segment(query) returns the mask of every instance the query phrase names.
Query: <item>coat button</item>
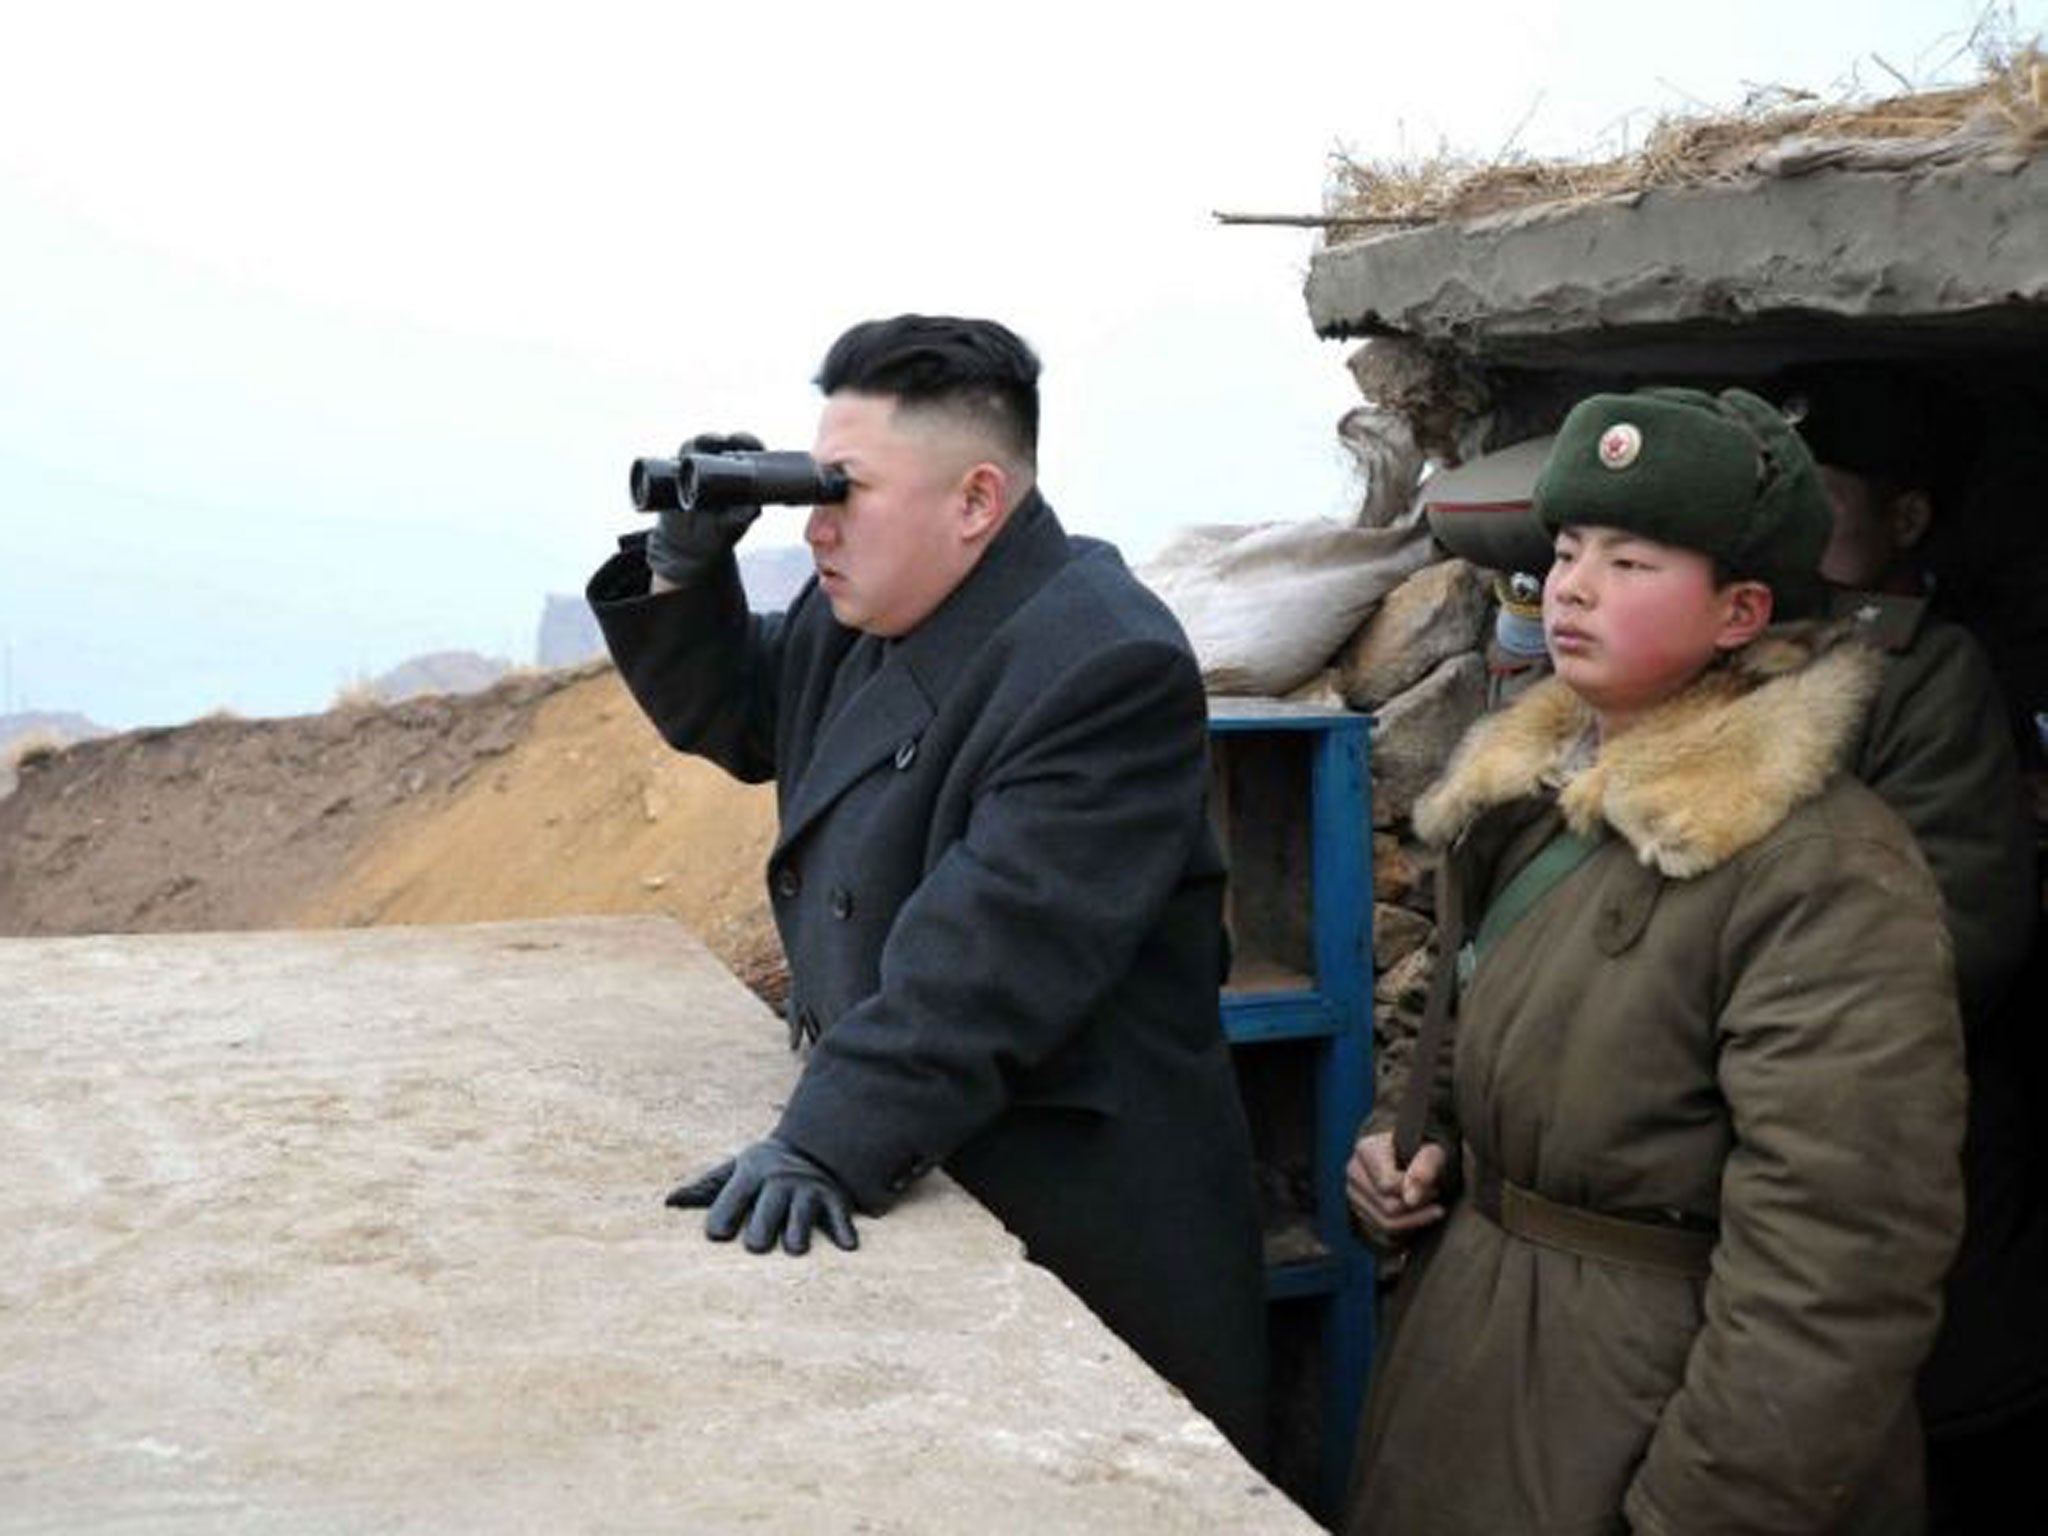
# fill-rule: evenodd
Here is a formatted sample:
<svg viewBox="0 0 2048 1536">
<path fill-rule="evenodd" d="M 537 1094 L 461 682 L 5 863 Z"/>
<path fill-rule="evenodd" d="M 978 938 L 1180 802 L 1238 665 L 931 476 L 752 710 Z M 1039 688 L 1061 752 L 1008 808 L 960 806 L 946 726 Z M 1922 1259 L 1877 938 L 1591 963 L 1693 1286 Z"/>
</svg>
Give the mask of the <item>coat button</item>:
<svg viewBox="0 0 2048 1536">
<path fill-rule="evenodd" d="M 853 894 L 844 887 L 833 889 L 830 899 L 830 911 L 834 918 L 843 921 L 851 917 L 854 907 Z"/>
<path fill-rule="evenodd" d="M 784 865 L 775 873 L 774 888 L 777 895 L 785 899 L 793 899 L 801 890 L 801 881 L 798 871 L 792 865 Z"/>
<path fill-rule="evenodd" d="M 894 759 L 894 766 L 899 771 L 907 770 L 915 760 L 917 753 L 917 743 L 915 739 L 908 739 L 898 746 Z"/>
</svg>

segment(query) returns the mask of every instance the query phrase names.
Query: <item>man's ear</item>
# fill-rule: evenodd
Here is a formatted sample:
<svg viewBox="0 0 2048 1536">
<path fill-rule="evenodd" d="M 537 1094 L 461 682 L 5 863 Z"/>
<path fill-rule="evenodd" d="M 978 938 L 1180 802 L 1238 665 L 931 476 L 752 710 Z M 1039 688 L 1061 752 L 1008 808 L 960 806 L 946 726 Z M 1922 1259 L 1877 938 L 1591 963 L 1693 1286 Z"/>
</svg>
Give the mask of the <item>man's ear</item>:
<svg viewBox="0 0 2048 1536">
<path fill-rule="evenodd" d="M 1725 609 L 1722 625 L 1715 638 L 1716 648 L 1733 651 L 1749 643 L 1770 623 L 1773 609 L 1773 594 L 1767 584 L 1752 580 L 1738 580 L 1724 589 Z"/>
<path fill-rule="evenodd" d="M 983 542 L 998 531 L 1007 517 L 1010 501 L 1009 477 L 1002 467 L 991 461 L 984 460 L 974 465 L 966 474 L 961 483 L 962 510 L 961 531 L 964 541 L 971 543 Z"/>
<path fill-rule="evenodd" d="M 1915 489 L 1902 492 L 1893 497 L 1885 512 L 1895 546 L 1902 551 L 1916 548 L 1927 533 L 1933 517 L 1932 501 L 1928 491 Z"/>
</svg>

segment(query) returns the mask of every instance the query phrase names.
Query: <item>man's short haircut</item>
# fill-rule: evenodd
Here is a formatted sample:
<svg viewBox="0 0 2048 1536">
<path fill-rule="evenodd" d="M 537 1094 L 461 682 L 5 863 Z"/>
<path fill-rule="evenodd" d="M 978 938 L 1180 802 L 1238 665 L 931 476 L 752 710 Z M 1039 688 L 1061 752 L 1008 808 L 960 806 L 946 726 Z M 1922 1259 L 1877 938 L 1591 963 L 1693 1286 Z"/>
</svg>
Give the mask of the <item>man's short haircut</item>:
<svg viewBox="0 0 2048 1536">
<path fill-rule="evenodd" d="M 937 407 L 972 423 L 1021 464 L 1034 467 L 1039 415 L 1037 380 L 1042 366 L 1032 349 L 1008 328 L 989 320 L 908 314 L 854 325 L 832 345 L 814 382 L 828 396 L 840 391 L 889 396 L 910 409 Z"/>
</svg>

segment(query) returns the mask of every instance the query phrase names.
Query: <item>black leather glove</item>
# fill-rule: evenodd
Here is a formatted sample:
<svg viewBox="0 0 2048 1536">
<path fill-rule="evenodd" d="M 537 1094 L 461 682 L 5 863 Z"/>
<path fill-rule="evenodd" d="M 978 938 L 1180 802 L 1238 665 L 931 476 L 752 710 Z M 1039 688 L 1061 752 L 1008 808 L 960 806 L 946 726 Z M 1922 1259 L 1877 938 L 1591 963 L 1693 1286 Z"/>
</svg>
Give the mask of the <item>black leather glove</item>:
<svg viewBox="0 0 2048 1536">
<path fill-rule="evenodd" d="M 766 1253 L 778 1240 L 791 1255 L 807 1253 L 813 1227 L 823 1230 L 840 1249 L 853 1250 L 858 1246 L 850 1195 L 829 1170 L 793 1147 L 772 1136 L 747 1147 L 742 1153 L 669 1193 L 664 1204 L 678 1208 L 710 1207 L 705 1224 L 706 1236 L 715 1241 L 729 1241 L 744 1225 L 743 1245 L 753 1253 Z"/>
<path fill-rule="evenodd" d="M 736 545 L 760 513 L 759 505 L 742 505 L 695 511 L 672 508 L 661 511 L 644 549 L 650 571 L 679 586 L 690 585 L 701 577 L 717 560 Z M 762 441 L 750 434 L 696 434 L 680 447 L 677 455 L 762 450 Z"/>
</svg>

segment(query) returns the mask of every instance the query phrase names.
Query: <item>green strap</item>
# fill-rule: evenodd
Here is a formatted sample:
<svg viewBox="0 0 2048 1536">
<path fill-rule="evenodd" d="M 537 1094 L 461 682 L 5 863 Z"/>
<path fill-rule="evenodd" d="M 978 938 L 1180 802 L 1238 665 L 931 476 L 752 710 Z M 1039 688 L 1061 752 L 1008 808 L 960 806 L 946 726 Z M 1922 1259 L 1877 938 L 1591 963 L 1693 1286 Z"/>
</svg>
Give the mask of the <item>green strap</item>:
<svg viewBox="0 0 2048 1536">
<path fill-rule="evenodd" d="M 1585 838 L 1567 829 L 1563 829 L 1523 866 L 1490 905 L 1473 940 L 1465 946 L 1460 958 L 1460 980 L 1468 980 L 1481 957 L 1523 916 L 1569 874 L 1585 862 L 1600 845 L 1600 837 Z"/>
<path fill-rule="evenodd" d="M 1582 838 L 1562 828 L 1519 872 L 1490 906 L 1475 942 L 1463 942 L 1463 901 L 1454 901 L 1440 917 L 1439 955 L 1395 1126 L 1395 1158 L 1404 1168 L 1420 1148 L 1424 1138 L 1435 1076 L 1449 1044 L 1452 997 L 1469 981 L 1479 951 L 1489 946 L 1523 913 L 1596 850 L 1600 840 Z"/>
</svg>

